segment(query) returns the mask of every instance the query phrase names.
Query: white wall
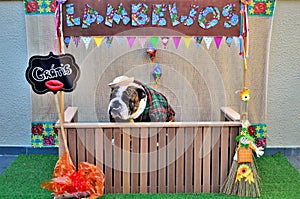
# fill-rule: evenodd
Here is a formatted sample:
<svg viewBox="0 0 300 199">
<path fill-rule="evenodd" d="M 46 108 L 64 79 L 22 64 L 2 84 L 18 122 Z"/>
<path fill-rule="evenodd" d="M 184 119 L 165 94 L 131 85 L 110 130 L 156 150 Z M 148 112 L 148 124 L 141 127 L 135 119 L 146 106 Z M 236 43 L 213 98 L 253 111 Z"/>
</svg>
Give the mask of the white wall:
<svg viewBox="0 0 300 199">
<path fill-rule="evenodd" d="M 0 27 L 0 86 L 1 93 L 0 98 L 0 145 L 30 145 L 31 143 L 30 137 L 31 125 L 31 116 L 30 91 L 24 75 L 27 67 L 27 48 L 25 24 L 24 7 L 22 1 L 15 2 L 5 1 L 6 2 L 0 1 L 0 16 L 1 20 Z"/>
<path fill-rule="evenodd" d="M 269 145 L 274 147 L 277 146 L 296 146 L 300 147 L 300 19 L 300 1 L 277 1 L 273 25 L 273 30 L 271 44 L 270 56 L 269 77 L 267 122 L 268 127 Z"/>
</svg>

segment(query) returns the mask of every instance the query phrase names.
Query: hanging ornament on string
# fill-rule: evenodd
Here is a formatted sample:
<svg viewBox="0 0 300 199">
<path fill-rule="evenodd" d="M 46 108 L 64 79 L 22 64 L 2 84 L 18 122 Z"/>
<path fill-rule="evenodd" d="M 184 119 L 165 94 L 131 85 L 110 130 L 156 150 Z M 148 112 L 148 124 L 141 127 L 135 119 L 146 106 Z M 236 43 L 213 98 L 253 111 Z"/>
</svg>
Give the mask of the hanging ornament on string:
<svg viewBox="0 0 300 199">
<path fill-rule="evenodd" d="M 154 62 L 154 60 L 156 56 L 156 52 L 157 52 L 156 48 L 152 47 L 153 46 L 149 46 L 147 49 L 147 53 L 150 57 L 151 62 Z"/>
<path fill-rule="evenodd" d="M 162 70 L 159 63 L 156 63 L 154 68 L 152 74 L 155 80 L 156 84 L 157 84 L 159 79 L 161 78 L 162 74 Z"/>
</svg>

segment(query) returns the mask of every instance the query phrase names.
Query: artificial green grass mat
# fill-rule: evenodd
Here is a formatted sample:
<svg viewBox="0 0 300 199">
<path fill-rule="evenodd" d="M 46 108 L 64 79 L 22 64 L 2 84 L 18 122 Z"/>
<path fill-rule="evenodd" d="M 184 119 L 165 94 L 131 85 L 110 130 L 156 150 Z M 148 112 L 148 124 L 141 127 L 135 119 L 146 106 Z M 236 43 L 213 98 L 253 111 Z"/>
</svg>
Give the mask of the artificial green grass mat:
<svg viewBox="0 0 300 199">
<path fill-rule="evenodd" d="M 40 188 L 41 181 L 51 179 L 52 173 L 58 157 L 57 155 L 19 155 L 13 162 L 0 176 L 0 199 L 47 199 L 51 198 L 49 191 Z M 276 154 L 272 156 L 265 156 L 256 159 L 258 172 L 261 178 L 261 198 L 264 199 L 295 199 L 300 198 L 300 174 L 289 162 L 283 154 Z M 242 198 L 239 197 L 221 194 L 211 194 L 207 193 L 193 194 L 186 194 L 183 193 L 179 194 L 107 194 L 101 197 L 101 199 L 110 198 L 147 198 L 151 199 L 190 198 L 226 198 Z"/>
</svg>

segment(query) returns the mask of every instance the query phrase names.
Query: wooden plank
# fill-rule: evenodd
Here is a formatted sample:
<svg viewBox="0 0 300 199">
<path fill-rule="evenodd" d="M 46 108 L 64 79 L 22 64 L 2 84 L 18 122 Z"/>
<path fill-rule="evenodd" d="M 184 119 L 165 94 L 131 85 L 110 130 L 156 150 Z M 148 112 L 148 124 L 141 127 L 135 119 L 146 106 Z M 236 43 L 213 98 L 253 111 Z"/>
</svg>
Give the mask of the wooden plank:
<svg viewBox="0 0 300 199">
<path fill-rule="evenodd" d="M 195 132 L 194 147 L 194 186 L 194 192 L 196 193 L 200 193 L 202 190 L 201 182 L 202 180 L 202 157 L 203 159 L 202 150 L 202 146 L 203 148 L 202 142 L 203 128 L 196 128 Z"/>
<path fill-rule="evenodd" d="M 130 129 L 128 128 L 124 128 L 123 130 L 122 128 L 123 142 L 123 147 L 122 153 L 123 160 L 122 158 L 123 166 L 123 193 L 130 193 Z"/>
<path fill-rule="evenodd" d="M 238 113 L 230 107 L 221 107 L 221 109 L 222 113 L 227 120 L 232 121 L 240 121 L 240 114 Z"/>
<path fill-rule="evenodd" d="M 176 129 L 174 128 L 168 128 L 167 145 L 167 175 L 167 192 L 170 193 L 174 193 L 176 192 L 175 185 L 175 169 L 176 153 L 175 149 L 176 143 L 176 138 L 175 140 L 176 133 Z"/>
<path fill-rule="evenodd" d="M 75 166 L 77 165 L 77 151 L 76 134 L 76 129 L 67 129 L 67 134 L 69 150 L 72 161 Z"/>
<path fill-rule="evenodd" d="M 184 154 L 185 159 L 185 163 L 184 167 L 185 171 L 185 191 L 186 193 L 190 193 L 193 192 L 193 173 L 192 175 L 193 169 L 193 138 L 194 132 L 193 134 L 194 128 L 188 127 L 189 128 L 185 128 L 184 136 L 185 136 L 184 140 L 185 152 L 185 156 Z"/>
<path fill-rule="evenodd" d="M 132 148 L 131 159 L 131 193 L 138 193 L 139 191 L 139 132 L 139 128 L 132 128 L 131 131 Z"/>
<path fill-rule="evenodd" d="M 140 149 L 140 192 L 143 193 L 147 193 L 148 191 L 148 184 L 147 186 L 148 178 L 148 128 L 141 128 L 141 132 Z"/>
<path fill-rule="evenodd" d="M 86 156 L 85 158 L 86 152 L 85 154 L 86 147 L 85 149 L 86 144 L 85 137 L 86 139 L 85 134 L 85 129 L 77 129 L 77 163 L 79 164 L 81 162 L 85 162 L 86 160 Z"/>
<path fill-rule="evenodd" d="M 86 161 L 92 164 L 95 164 L 94 160 L 95 158 L 95 134 L 94 129 L 93 129 L 89 128 L 91 129 L 86 129 Z"/>
<path fill-rule="evenodd" d="M 230 169 L 232 163 L 234 154 L 235 154 L 237 143 L 235 139 L 238 133 L 239 133 L 239 129 L 236 127 L 231 127 L 229 133 L 230 140 L 229 141 L 229 165 L 228 165 Z"/>
<path fill-rule="evenodd" d="M 114 157 L 113 161 L 114 161 L 113 173 L 114 175 L 114 193 L 120 193 L 122 192 L 121 181 L 122 180 L 121 175 L 122 168 L 121 151 L 121 130 L 118 128 L 114 129 L 113 128 L 114 143 L 113 147 Z"/>
<path fill-rule="evenodd" d="M 176 191 L 177 193 L 181 193 L 184 192 L 184 128 L 179 128 L 177 129 L 176 142 L 176 160 L 177 158 L 176 165 Z"/>
<path fill-rule="evenodd" d="M 159 139 L 158 160 L 158 192 L 161 193 L 166 193 L 166 128 L 161 128 L 158 135 Z"/>
<path fill-rule="evenodd" d="M 150 193 L 157 193 L 157 185 L 158 187 L 157 180 L 157 164 L 158 160 L 157 140 L 157 128 L 150 128 L 149 131 L 150 143 L 149 150 L 150 148 L 149 163 L 150 168 L 149 171 L 150 171 L 149 182 L 150 187 L 149 190 Z"/>
<path fill-rule="evenodd" d="M 210 177 L 211 167 L 210 160 L 211 162 L 211 128 L 209 127 L 204 127 L 203 136 L 203 192 L 210 192 L 211 181 Z"/>
<path fill-rule="evenodd" d="M 103 129 L 101 128 L 96 128 L 95 131 L 95 148 L 96 152 L 95 150 L 96 155 L 95 153 L 96 159 L 96 164 L 103 172 L 103 165 L 104 159 L 103 159 L 104 157 L 103 152 L 104 154 L 103 139 Z"/>
<path fill-rule="evenodd" d="M 220 166 L 220 186 L 222 187 L 227 177 L 228 173 L 228 161 L 229 163 L 228 155 L 229 137 L 229 128 L 227 127 L 223 127 L 221 131 L 221 156 L 220 161 L 221 159 Z"/>
<path fill-rule="evenodd" d="M 110 128 L 106 129 L 104 129 L 104 145 L 105 155 L 104 159 L 105 171 L 105 193 L 113 193 L 113 186 L 112 181 L 113 177 L 112 172 L 112 135 L 112 129 Z"/>
<path fill-rule="evenodd" d="M 220 160 L 219 162 L 220 154 L 220 128 L 218 127 L 213 127 L 212 130 L 212 153 L 211 160 L 212 158 L 211 165 L 211 185 L 212 183 L 211 192 L 217 193 L 218 192 L 219 192 L 220 187 L 219 180 L 219 176 L 220 168 L 219 170 L 220 164 Z"/>
<path fill-rule="evenodd" d="M 236 122 L 224 121 L 222 122 L 147 122 L 127 123 L 112 123 L 108 122 L 108 123 L 104 122 L 98 123 L 86 123 L 82 122 L 78 123 L 65 123 L 64 126 L 66 128 L 118 128 L 132 128 L 136 127 L 141 128 L 160 128 L 164 127 L 168 128 L 173 127 L 178 128 L 183 127 L 181 128 L 188 127 L 212 127 L 216 126 L 217 127 L 230 126 L 234 126 L 238 127 L 241 126 L 241 122 Z M 57 123 L 55 127 L 59 127 L 59 123 Z"/>
<path fill-rule="evenodd" d="M 77 119 L 78 107 L 67 107 L 67 108 L 64 113 L 64 122 L 66 123 L 77 122 Z"/>
</svg>

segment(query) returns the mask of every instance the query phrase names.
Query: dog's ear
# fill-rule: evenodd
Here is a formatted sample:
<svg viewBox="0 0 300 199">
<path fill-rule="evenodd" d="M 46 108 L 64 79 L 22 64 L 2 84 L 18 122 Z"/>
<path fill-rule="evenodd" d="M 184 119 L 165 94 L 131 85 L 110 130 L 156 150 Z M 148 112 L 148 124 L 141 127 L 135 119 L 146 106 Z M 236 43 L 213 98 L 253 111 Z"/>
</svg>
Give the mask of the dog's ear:
<svg viewBox="0 0 300 199">
<path fill-rule="evenodd" d="M 136 90 L 138 94 L 138 98 L 141 99 L 145 98 L 146 94 L 144 90 L 140 88 L 137 88 Z"/>
</svg>

